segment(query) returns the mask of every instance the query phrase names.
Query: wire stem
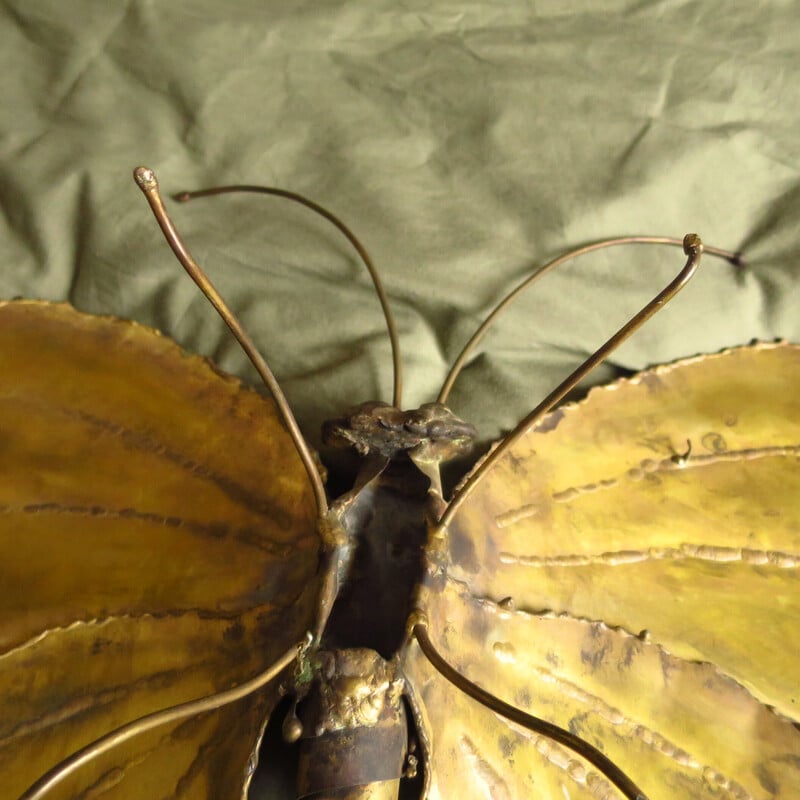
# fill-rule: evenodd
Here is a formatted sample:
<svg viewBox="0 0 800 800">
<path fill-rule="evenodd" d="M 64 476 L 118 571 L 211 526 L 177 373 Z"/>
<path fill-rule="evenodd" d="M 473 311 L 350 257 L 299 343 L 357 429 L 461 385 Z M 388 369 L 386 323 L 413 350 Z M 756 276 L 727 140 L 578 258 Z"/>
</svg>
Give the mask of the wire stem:
<svg viewBox="0 0 800 800">
<path fill-rule="evenodd" d="M 314 201 L 298 193 L 280 188 L 251 185 L 228 185 L 201 190 L 180 192 L 174 195 L 174 199 L 180 202 L 186 202 L 193 199 L 229 193 L 244 192 L 258 193 L 285 198 L 303 205 L 329 221 L 345 236 L 357 252 L 365 266 L 371 278 L 383 312 L 392 351 L 393 365 L 393 405 L 400 409 L 402 401 L 402 363 L 399 340 L 396 323 L 384 288 L 376 267 L 365 247 L 348 226 L 330 211 Z"/>
<path fill-rule="evenodd" d="M 436 401 L 445 404 L 455 382 L 469 358 L 494 322 L 523 292 L 547 274 L 559 266 L 573 259 L 598 250 L 619 245 L 644 244 L 659 244 L 677 246 L 683 246 L 684 240 L 671 237 L 645 236 L 627 236 L 607 239 L 580 247 L 558 257 L 545 264 L 524 280 L 497 304 L 466 344 L 452 366 Z M 740 254 L 718 248 L 706 247 L 705 252 L 725 259 L 740 267 L 743 263 Z"/>
<path fill-rule="evenodd" d="M 518 425 L 512 434 L 508 436 L 490 454 L 470 476 L 468 480 L 451 502 L 440 523 L 445 526 L 453 517 L 458 507 L 482 478 L 515 444 L 526 432 L 532 428 L 587 375 L 601 363 L 618 347 L 680 291 L 693 276 L 699 265 L 704 248 L 699 236 L 687 233 L 682 242 L 687 261 L 676 277 L 541 401 Z"/>
<path fill-rule="evenodd" d="M 413 633 L 418 642 L 423 653 L 440 674 L 465 694 L 501 716 L 535 733 L 540 734 L 567 747 L 598 769 L 621 791 L 627 800 L 647 800 L 646 796 L 627 775 L 606 756 L 590 744 L 579 737 L 558 726 L 527 713 L 501 700 L 472 682 L 451 666 L 437 651 L 431 641 L 425 624 L 417 623 L 413 628 Z"/>
<path fill-rule="evenodd" d="M 180 704 L 143 716 L 124 725 L 99 738 L 71 755 L 41 777 L 20 796 L 18 800 L 41 800 L 48 792 L 81 767 L 104 753 L 141 734 L 154 728 L 217 709 L 241 699 L 257 691 L 271 681 L 297 658 L 310 642 L 311 638 L 309 633 L 304 641 L 293 646 L 265 670 L 253 678 L 233 688 L 198 699 Z"/>
<path fill-rule="evenodd" d="M 156 177 L 151 168 L 139 167 L 134 170 L 134 178 L 145 196 L 168 243 L 181 264 L 222 318 L 256 369 L 271 394 L 292 439 L 311 483 L 316 502 L 318 516 L 322 517 L 327 513 L 328 505 L 324 484 L 317 468 L 313 454 L 302 433 L 276 378 L 237 318 L 201 268 L 192 257 L 167 213 L 160 194 Z"/>
</svg>

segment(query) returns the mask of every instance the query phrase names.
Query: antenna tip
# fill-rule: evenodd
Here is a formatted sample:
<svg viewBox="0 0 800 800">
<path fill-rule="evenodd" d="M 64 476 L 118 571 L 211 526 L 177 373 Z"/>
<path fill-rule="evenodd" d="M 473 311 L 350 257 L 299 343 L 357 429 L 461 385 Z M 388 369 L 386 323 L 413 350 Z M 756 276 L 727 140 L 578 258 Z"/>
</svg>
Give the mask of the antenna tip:
<svg viewBox="0 0 800 800">
<path fill-rule="evenodd" d="M 154 171 L 147 167 L 140 166 L 134 169 L 133 174 L 134 179 L 139 187 L 144 193 L 158 188 L 158 183 Z"/>
<path fill-rule="evenodd" d="M 683 240 L 683 247 L 684 251 L 687 256 L 698 255 L 703 252 L 703 244 L 699 236 L 693 233 L 688 233 Z"/>
<path fill-rule="evenodd" d="M 174 194 L 173 199 L 178 202 L 187 202 L 192 199 L 192 194 L 188 191 L 183 191 Z"/>
</svg>

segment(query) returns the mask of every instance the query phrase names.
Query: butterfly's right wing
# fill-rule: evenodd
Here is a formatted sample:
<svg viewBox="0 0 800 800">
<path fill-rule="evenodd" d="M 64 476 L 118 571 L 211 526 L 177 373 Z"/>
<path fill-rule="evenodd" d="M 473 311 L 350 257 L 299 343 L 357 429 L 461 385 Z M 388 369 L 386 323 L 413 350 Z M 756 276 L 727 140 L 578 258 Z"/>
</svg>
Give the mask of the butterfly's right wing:
<svg viewBox="0 0 800 800">
<path fill-rule="evenodd" d="M 519 431 L 510 447 L 472 474 L 438 532 L 445 544 L 445 569 L 429 574 L 421 597 L 434 645 L 464 675 L 507 702 L 564 728 L 601 750 L 654 800 L 741 800 L 800 797 L 800 442 L 800 347 L 763 345 L 673 364 L 591 392 L 585 401 L 554 411 L 534 430 Z M 530 734 L 475 703 L 439 676 L 412 642 L 404 663 L 430 739 L 432 798 L 617 798 L 621 796 L 597 770 L 546 737 Z"/>
<path fill-rule="evenodd" d="M 17 302 L 0 305 L 0 696 L 0 797 L 13 799 L 42 774 L 83 745 L 144 714 L 230 688 L 263 670 L 300 639 L 311 624 L 318 583 L 318 545 L 314 500 L 303 467 L 272 403 L 154 332 L 133 323 L 81 314 L 66 305 Z M 111 750 L 67 780 L 47 798 L 113 798 L 117 800 L 156 800 L 166 798 L 241 799 L 256 741 L 278 694 L 275 682 L 263 692 L 229 707 L 155 729 Z"/>
</svg>

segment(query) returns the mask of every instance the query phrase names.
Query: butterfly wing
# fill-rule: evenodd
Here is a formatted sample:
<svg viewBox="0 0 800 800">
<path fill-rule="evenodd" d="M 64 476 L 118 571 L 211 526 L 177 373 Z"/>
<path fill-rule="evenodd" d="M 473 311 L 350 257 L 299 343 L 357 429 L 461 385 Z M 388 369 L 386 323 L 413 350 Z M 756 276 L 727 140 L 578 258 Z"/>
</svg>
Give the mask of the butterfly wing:
<svg viewBox="0 0 800 800">
<path fill-rule="evenodd" d="M 800 792 L 799 674 L 800 616 L 800 348 L 786 345 L 760 345 L 661 367 L 590 393 L 586 401 L 551 412 L 535 429 L 518 432 L 511 446 L 472 475 L 443 522 L 449 557 L 446 576 L 431 575 L 422 596 L 434 644 L 461 673 L 508 702 L 568 729 L 605 753 L 654 800 L 792 798 Z M 559 745 L 524 731 L 479 706 L 437 676 L 413 643 L 406 656 L 406 673 L 415 690 L 431 740 L 433 797 L 498 798 L 616 798 L 620 796 L 598 772 Z"/>
<path fill-rule="evenodd" d="M 313 498 L 302 465 L 271 403 L 149 329 L 128 322 L 79 314 L 69 306 L 30 302 L 0 305 L 0 368 L 5 377 L 0 395 L 0 668 L 0 797 L 16 797 L 43 772 L 86 743 L 143 714 L 226 689 L 253 676 L 303 637 L 314 611 L 318 547 Z M 90 764 L 51 794 L 55 798 L 240 798 L 251 769 L 248 763 L 278 689 L 274 684 L 256 698 L 139 736 Z"/>
</svg>

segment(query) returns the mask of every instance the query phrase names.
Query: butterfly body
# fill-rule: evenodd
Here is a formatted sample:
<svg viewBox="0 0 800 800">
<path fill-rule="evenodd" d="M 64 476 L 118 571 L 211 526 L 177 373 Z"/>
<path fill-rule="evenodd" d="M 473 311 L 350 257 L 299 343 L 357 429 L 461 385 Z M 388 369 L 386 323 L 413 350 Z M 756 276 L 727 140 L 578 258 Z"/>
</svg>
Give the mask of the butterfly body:
<svg viewBox="0 0 800 800">
<path fill-rule="evenodd" d="M 415 701 L 401 671 L 401 658 L 409 637 L 408 620 L 415 608 L 418 589 L 427 566 L 425 555 L 430 526 L 443 501 L 426 474 L 438 469 L 439 460 L 467 451 L 475 431 L 440 404 L 429 404 L 418 410 L 404 411 L 371 401 L 324 425 L 324 437 L 331 444 L 354 447 L 364 459 L 353 489 L 334 502 L 328 515 L 334 519 L 329 528 L 340 533 L 329 544 L 329 573 L 337 579 L 324 587 L 320 599 L 320 652 L 315 657 L 312 685 L 295 685 L 294 692 L 304 701 L 300 780 L 301 797 L 323 788 L 329 792 L 350 790 L 346 797 L 360 797 L 353 786 L 366 785 L 367 798 L 385 790 L 387 797 L 396 798 L 398 780 L 409 771 L 406 764 L 409 731 L 414 727 L 407 722 L 406 705 L 416 717 Z M 425 761 L 427 753 L 423 745 L 420 755 Z"/>
</svg>

